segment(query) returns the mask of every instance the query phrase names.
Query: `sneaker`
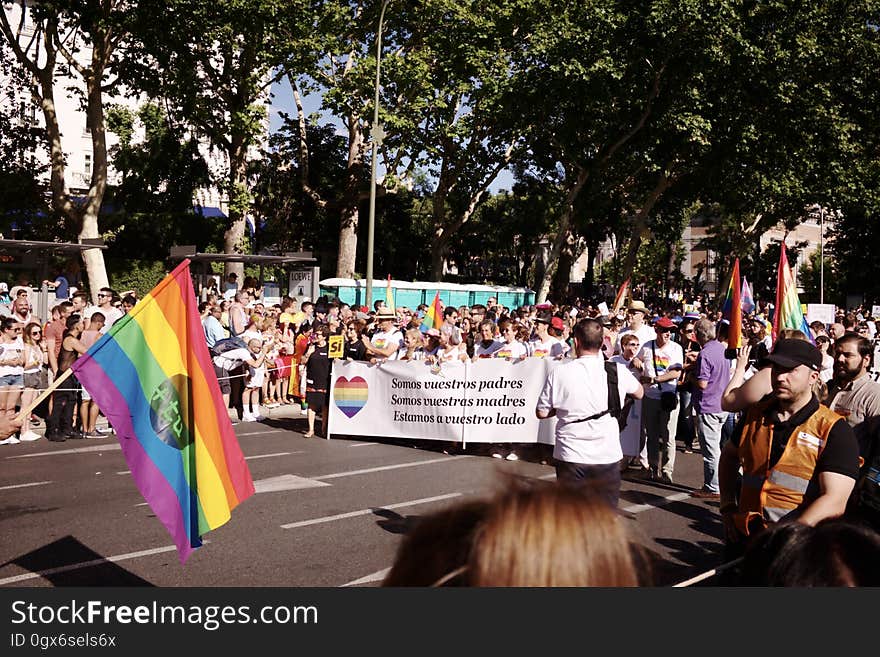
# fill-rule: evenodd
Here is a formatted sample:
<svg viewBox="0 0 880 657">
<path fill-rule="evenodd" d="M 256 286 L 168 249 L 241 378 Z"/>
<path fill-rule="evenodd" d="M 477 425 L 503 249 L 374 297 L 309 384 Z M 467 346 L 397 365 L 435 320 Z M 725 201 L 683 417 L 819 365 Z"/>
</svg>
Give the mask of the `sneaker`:
<svg viewBox="0 0 880 657">
<path fill-rule="evenodd" d="M 661 483 L 666 484 L 672 485 L 674 483 L 671 476 L 670 475 L 666 473 L 662 473 L 657 480 Z"/>
<path fill-rule="evenodd" d="M 48 441 L 57 442 L 62 442 L 66 441 L 66 437 L 59 433 L 48 433 L 44 436 Z"/>
<path fill-rule="evenodd" d="M 251 417 L 253 417 L 253 421 L 258 421 L 256 422 L 262 421 L 266 419 L 264 415 L 258 414 L 256 414 Z"/>
<path fill-rule="evenodd" d="M 21 442 L 16 435 L 12 435 L 7 438 L 3 440 L 0 440 L 0 445 L 8 445 L 17 444 Z"/>
<path fill-rule="evenodd" d="M 28 430 L 20 434 L 19 439 L 20 441 L 27 442 L 39 440 L 41 437 L 40 435 L 32 431 Z"/>
<path fill-rule="evenodd" d="M 252 422 L 256 421 L 256 417 L 253 414 L 249 413 L 244 413 L 240 420 L 243 422 Z"/>
<path fill-rule="evenodd" d="M 499 451 L 495 451 L 491 453 L 491 458 L 501 459 L 505 458 L 503 454 Z"/>
<path fill-rule="evenodd" d="M 514 452 L 510 452 L 505 458 L 505 460 L 510 461 L 518 461 L 519 459 L 518 455 Z"/>
<path fill-rule="evenodd" d="M 720 493 L 714 492 L 704 487 L 702 489 L 696 490 L 689 495 L 694 498 L 709 500 L 720 500 Z"/>
<path fill-rule="evenodd" d="M 113 429 L 109 426 L 105 427 L 96 427 L 95 431 L 99 434 L 104 435 L 110 434 L 113 433 Z"/>
<path fill-rule="evenodd" d="M 305 416 L 308 414 L 308 410 L 307 407 L 301 407 L 300 414 L 301 412 L 301 415 Z"/>
</svg>

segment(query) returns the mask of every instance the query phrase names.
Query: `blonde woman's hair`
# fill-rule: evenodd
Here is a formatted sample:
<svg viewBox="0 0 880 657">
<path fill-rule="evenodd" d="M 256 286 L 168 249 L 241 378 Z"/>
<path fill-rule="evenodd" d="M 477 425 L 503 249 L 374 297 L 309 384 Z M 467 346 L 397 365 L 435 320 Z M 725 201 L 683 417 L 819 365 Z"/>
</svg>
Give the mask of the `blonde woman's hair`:
<svg viewBox="0 0 880 657">
<path fill-rule="evenodd" d="M 531 587 L 638 586 L 639 582 L 632 544 L 619 515 L 600 498 L 590 494 L 589 490 L 556 484 L 518 482 L 514 481 L 491 502 L 485 519 L 476 535 L 468 566 L 469 585 L 497 587 Z"/>
</svg>

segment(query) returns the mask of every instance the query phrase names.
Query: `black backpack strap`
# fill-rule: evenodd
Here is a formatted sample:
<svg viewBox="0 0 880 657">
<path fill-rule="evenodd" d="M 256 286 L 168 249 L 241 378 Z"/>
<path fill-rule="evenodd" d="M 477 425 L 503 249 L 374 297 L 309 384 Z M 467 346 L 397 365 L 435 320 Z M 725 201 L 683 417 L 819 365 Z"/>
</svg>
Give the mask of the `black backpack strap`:
<svg viewBox="0 0 880 657">
<path fill-rule="evenodd" d="M 609 414 L 616 419 L 620 417 L 621 409 L 618 387 L 618 372 L 616 363 L 609 361 L 605 361 L 604 366 L 607 378 L 608 398 L 607 396 L 608 405 L 607 409 L 593 415 L 583 418 L 571 421 L 571 423 L 576 423 L 594 420 Z"/>
<path fill-rule="evenodd" d="M 608 397 L 608 413 L 617 419 L 620 416 L 621 408 L 619 392 L 619 384 L 617 363 L 610 361 L 606 361 L 604 365 L 607 377 Z"/>
</svg>

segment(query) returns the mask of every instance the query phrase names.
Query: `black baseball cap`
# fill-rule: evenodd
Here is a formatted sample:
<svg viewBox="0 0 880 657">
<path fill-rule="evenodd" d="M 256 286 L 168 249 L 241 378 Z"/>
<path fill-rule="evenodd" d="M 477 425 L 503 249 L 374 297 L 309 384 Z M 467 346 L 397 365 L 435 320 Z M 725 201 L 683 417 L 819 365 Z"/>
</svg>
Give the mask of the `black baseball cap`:
<svg viewBox="0 0 880 657">
<path fill-rule="evenodd" d="M 818 348 L 810 342 L 797 339 L 778 339 L 771 353 L 765 359 L 786 369 L 792 369 L 800 365 L 804 365 L 815 371 L 820 371 L 822 363 L 822 355 Z"/>
</svg>

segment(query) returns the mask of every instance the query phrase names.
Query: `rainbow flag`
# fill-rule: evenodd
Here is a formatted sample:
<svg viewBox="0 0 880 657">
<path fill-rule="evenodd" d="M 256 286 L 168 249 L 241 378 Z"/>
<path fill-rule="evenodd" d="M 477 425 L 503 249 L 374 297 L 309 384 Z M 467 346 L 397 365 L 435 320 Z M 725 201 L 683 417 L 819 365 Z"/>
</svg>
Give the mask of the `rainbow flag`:
<svg viewBox="0 0 880 657">
<path fill-rule="evenodd" d="M 791 270 L 788 264 L 785 243 L 780 243 L 780 257 L 777 272 L 777 287 L 772 334 L 774 341 L 782 329 L 796 329 L 802 331 L 809 340 L 813 341 L 811 332 L 799 301 Z"/>
<path fill-rule="evenodd" d="M 116 433 L 136 485 L 155 514 L 173 537 L 182 564 L 201 543 L 201 535 L 228 522 L 232 510 L 255 492 L 252 479 L 228 417 L 201 326 L 187 260 L 183 261 L 126 315 L 119 320 L 72 366 L 75 375 L 106 415 Z"/>
<path fill-rule="evenodd" d="M 616 315 L 624 303 L 627 295 L 630 281 L 629 277 L 620 286 L 614 301 L 611 312 L 611 315 Z"/>
<path fill-rule="evenodd" d="M 749 285 L 745 277 L 742 278 L 742 296 L 741 303 L 743 312 L 747 314 L 753 313 L 756 309 L 756 305 Z"/>
<path fill-rule="evenodd" d="M 440 304 L 439 291 L 437 291 L 431 305 L 427 311 L 419 328 L 422 333 L 426 333 L 429 329 L 434 328 L 438 329 L 441 327 L 443 320 Z"/>
<path fill-rule="evenodd" d="M 742 309 L 740 285 L 740 275 L 739 258 L 736 258 L 730 278 L 726 297 L 722 309 L 722 318 L 727 319 L 729 323 L 728 336 L 728 344 L 729 348 L 737 348 L 742 346 Z"/>
<path fill-rule="evenodd" d="M 396 312 L 396 309 L 394 301 L 394 296 L 391 281 L 390 273 L 387 278 L 386 298 L 385 303 L 386 307 L 389 308 L 392 312 Z"/>
</svg>

